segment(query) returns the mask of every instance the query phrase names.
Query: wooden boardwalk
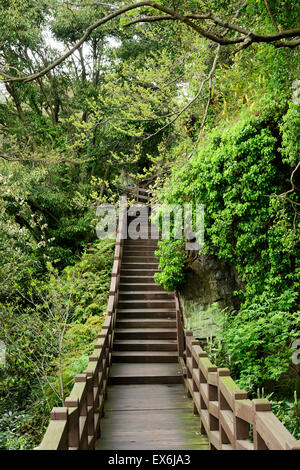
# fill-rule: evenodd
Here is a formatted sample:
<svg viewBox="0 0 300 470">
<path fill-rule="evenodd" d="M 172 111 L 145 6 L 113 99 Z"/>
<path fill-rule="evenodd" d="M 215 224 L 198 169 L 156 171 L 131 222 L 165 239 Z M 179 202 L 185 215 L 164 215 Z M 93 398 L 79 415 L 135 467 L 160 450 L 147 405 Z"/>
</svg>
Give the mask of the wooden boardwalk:
<svg viewBox="0 0 300 470">
<path fill-rule="evenodd" d="M 155 449 L 160 450 L 164 449 L 177 450 L 207 450 L 209 447 L 207 439 L 199 434 L 199 418 L 193 415 L 193 406 L 191 400 L 188 400 L 183 384 L 148 384 L 144 385 L 113 385 L 108 388 L 108 397 L 105 408 L 105 415 L 102 421 L 101 430 L 102 436 L 97 445 L 95 450 L 136 450 Z"/>
</svg>

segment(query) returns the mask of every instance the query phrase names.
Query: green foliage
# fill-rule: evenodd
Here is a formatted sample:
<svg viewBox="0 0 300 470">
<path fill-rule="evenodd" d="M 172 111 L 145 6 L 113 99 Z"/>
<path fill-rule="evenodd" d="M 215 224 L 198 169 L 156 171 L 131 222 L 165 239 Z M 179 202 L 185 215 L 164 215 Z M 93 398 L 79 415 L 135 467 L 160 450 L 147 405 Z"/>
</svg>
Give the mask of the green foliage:
<svg viewBox="0 0 300 470">
<path fill-rule="evenodd" d="M 297 245 L 299 241 L 298 223 L 293 205 L 283 197 L 278 197 L 289 188 L 289 180 L 292 169 L 291 162 L 279 154 L 281 140 L 278 125 L 273 119 L 270 107 L 270 114 L 262 117 L 245 117 L 224 130 L 216 129 L 210 133 L 206 143 L 198 150 L 198 155 L 173 173 L 160 194 L 160 199 L 171 204 L 192 202 L 205 204 L 205 252 L 234 263 L 246 289 L 238 293 L 242 302 L 241 312 L 226 314 L 220 339 L 223 344 L 221 356 L 230 357 L 231 368 L 242 386 L 250 390 L 266 382 L 279 383 L 283 375 L 288 373 L 291 363 L 291 342 L 299 335 L 300 327 L 297 306 L 299 291 L 299 270 L 294 263 L 299 253 Z M 159 279 L 168 279 L 169 265 L 174 267 L 170 278 L 183 279 L 183 264 L 178 264 L 177 253 L 164 247 L 162 271 Z M 294 201 L 298 202 L 297 195 L 293 194 Z M 289 382 L 285 379 L 284 386 Z"/>
<path fill-rule="evenodd" d="M 184 248 L 184 245 L 181 240 L 177 240 L 173 241 L 172 240 L 168 241 L 162 241 L 157 243 L 160 249 L 155 252 L 155 256 L 158 256 L 160 259 L 159 267 L 162 271 L 155 274 L 154 278 L 157 283 L 163 286 L 166 290 L 173 291 L 181 284 L 184 280 L 183 268 L 187 259 L 187 253 Z"/>
<path fill-rule="evenodd" d="M 112 240 L 102 240 L 94 243 L 83 256 L 80 262 L 76 263 L 74 267 L 69 268 L 63 272 L 62 276 L 77 276 L 80 272 L 79 282 L 76 287 L 76 293 L 74 297 L 71 314 L 74 321 L 79 322 L 85 321 L 94 315 L 104 315 L 109 291 L 112 263 L 113 265 L 114 243 Z"/>
<path fill-rule="evenodd" d="M 291 165 L 295 165 L 299 162 L 300 148 L 299 130 L 300 128 L 300 102 L 296 103 L 290 102 L 289 108 L 287 112 L 283 118 L 282 124 L 280 128 L 282 133 L 282 152 L 284 157 L 284 161 Z"/>
<path fill-rule="evenodd" d="M 287 376 L 283 379 L 284 375 L 291 369 L 291 358 L 293 350 L 291 346 L 292 342 L 298 338 L 300 326 L 299 310 L 291 311 L 291 305 L 297 294 L 292 291 L 286 291 L 281 297 L 271 297 L 243 308 L 239 312 L 229 311 L 220 312 L 218 316 L 218 327 L 215 342 L 212 348 L 214 359 L 217 363 L 231 368 L 232 375 L 241 387 L 253 393 L 259 387 L 277 383 L 277 387 L 282 393 L 288 390 L 296 390 L 299 386 L 299 378 L 295 375 Z"/>
<path fill-rule="evenodd" d="M 300 277 L 296 262 L 298 196 L 291 186 L 291 172 L 297 165 L 299 150 L 299 105 L 295 99 L 288 104 L 298 72 L 298 51 L 276 48 L 267 44 L 256 44 L 233 55 L 230 47 L 221 51 L 211 89 L 207 78 L 215 53 L 215 47 L 177 21 L 136 25 L 133 30 L 122 25 L 137 14 L 135 10 L 95 30 L 81 48 L 67 61 L 36 81 L 3 85 L 0 89 L 0 294 L 1 337 L 8 345 L 8 366 L 0 369 L 0 446 L 13 449 L 30 448 L 40 441 L 52 406 L 61 403 L 62 391 L 58 376 L 60 364 L 64 388 L 68 391 L 74 375 L 84 369 L 93 341 L 101 325 L 107 299 L 113 248 L 111 243 L 95 242 L 95 207 L 102 202 L 115 202 L 125 186 L 140 180 L 153 186 L 165 201 L 182 203 L 192 201 L 206 203 L 206 251 L 234 263 L 247 286 L 240 294 L 244 309 L 229 319 L 221 348 L 224 358 L 236 357 L 236 375 L 251 377 L 251 384 L 262 383 L 259 374 L 276 381 L 288 364 L 288 342 L 298 327 L 294 314 Z M 71 48 L 91 23 L 112 11 L 111 5 L 80 1 L 71 4 L 55 0 L 16 0 L 0 2 L 1 69 L 10 75 L 25 75 L 39 70 L 57 58 L 63 49 Z M 165 242 L 160 245 L 161 271 L 155 279 L 168 290 L 175 290 L 183 281 L 187 255 L 181 242 Z M 274 26 L 263 0 L 248 0 L 236 22 L 259 32 L 275 32 Z M 232 18 L 238 5 L 218 0 L 213 5 L 205 0 L 180 0 L 174 3 L 179 13 L 212 10 L 222 18 Z M 279 29 L 293 29 L 299 18 L 297 1 L 270 2 L 273 17 Z M 251 318 L 253 314 L 259 324 L 266 323 L 271 342 L 262 337 Z M 244 345 L 240 334 L 247 335 L 250 350 L 244 363 L 241 358 Z M 58 343 L 67 324 L 59 362 Z M 161 186 L 172 167 L 174 172 L 161 192 Z M 210 99 L 206 122 L 201 126 L 209 95 Z M 124 2 L 115 1 L 112 6 L 117 9 Z M 271 345 L 273 338 L 281 352 Z M 161 5 L 170 6 L 166 0 L 160 0 Z M 149 14 L 158 12 L 147 8 Z"/>
<path fill-rule="evenodd" d="M 300 438 L 300 416 L 299 414 L 300 400 L 295 401 L 289 400 L 277 400 L 273 398 L 273 393 L 272 393 L 266 397 L 271 401 L 272 411 L 282 423 L 290 432 L 298 441 Z"/>
<path fill-rule="evenodd" d="M 74 384 L 74 376 L 83 372 L 87 367 L 89 360 L 89 355 L 92 353 L 97 336 L 101 330 L 101 326 L 104 320 L 104 316 L 95 315 L 88 318 L 85 322 L 80 324 L 72 323 L 68 326 L 64 339 L 63 352 L 61 360 L 62 364 L 62 375 L 64 387 L 64 395 L 68 397 Z M 45 398 L 52 403 L 57 403 L 57 397 L 53 390 L 59 390 L 59 378 L 57 374 L 58 366 L 58 359 L 54 358 L 52 365 L 54 371 L 53 375 L 48 377 L 49 383 L 52 386 L 45 387 Z"/>
<path fill-rule="evenodd" d="M 0 311 L 2 328 L 0 338 L 7 346 L 7 363 L 5 367 L 0 368 L 0 447 L 11 449 L 30 448 L 38 444 L 49 418 L 49 413 L 52 407 L 61 405 L 61 386 L 59 373 L 62 377 L 65 397 L 72 388 L 74 376 L 85 369 L 95 340 L 101 329 L 108 297 L 111 270 L 113 261 L 114 245 L 113 241 L 99 240 L 88 247 L 80 260 L 73 266 L 66 267 L 61 273 L 48 262 L 48 271 L 38 278 L 33 270 L 23 285 L 23 278 L 13 278 L 11 282 L 18 283 L 17 292 L 21 294 L 13 302 L 0 304 Z M 59 342 L 62 338 L 62 349 L 60 353 Z"/>
</svg>

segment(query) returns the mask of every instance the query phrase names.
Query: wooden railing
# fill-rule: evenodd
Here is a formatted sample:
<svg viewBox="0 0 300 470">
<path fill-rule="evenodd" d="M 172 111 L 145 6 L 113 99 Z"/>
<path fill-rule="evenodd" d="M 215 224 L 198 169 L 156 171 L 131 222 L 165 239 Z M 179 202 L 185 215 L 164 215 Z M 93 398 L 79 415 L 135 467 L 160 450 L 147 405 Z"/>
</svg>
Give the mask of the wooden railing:
<svg viewBox="0 0 300 470">
<path fill-rule="evenodd" d="M 101 430 L 101 419 L 104 413 L 104 405 L 111 362 L 111 356 L 116 318 L 116 308 L 119 289 L 121 260 L 123 248 L 123 237 L 125 226 L 125 215 L 123 211 L 119 216 L 114 259 L 107 311 L 101 332 L 96 343 L 87 368 L 83 373 L 75 376 L 75 382 L 69 397 L 64 402 L 64 406 L 53 408 L 50 417 L 50 422 L 40 446 L 35 449 L 39 450 L 94 450 L 96 441 L 100 438 Z"/>
<path fill-rule="evenodd" d="M 147 204 L 149 202 L 151 195 L 151 194 L 148 189 L 137 187 L 139 186 L 134 187 L 130 186 L 127 186 L 125 190 L 128 195 L 133 197 L 135 201 L 134 202 Z"/>
<path fill-rule="evenodd" d="M 188 396 L 194 401 L 194 413 L 199 415 L 201 432 L 207 435 L 212 449 L 227 450 L 300 450 L 300 442 L 295 439 L 271 411 L 271 403 L 266 399 L 248 399 L 246 391 L 240 389 L 230 376 L 230 370 L 226 368 L 219 368 L 211 363 L 206 352 L 201 347 L 199 341 L 195 340 L 191 331 L 184 330 L 182 315 L 178 298 L 176 294 L 176 302 L 178 334 L 179 362 L 181 366 Z"/>
</svg>

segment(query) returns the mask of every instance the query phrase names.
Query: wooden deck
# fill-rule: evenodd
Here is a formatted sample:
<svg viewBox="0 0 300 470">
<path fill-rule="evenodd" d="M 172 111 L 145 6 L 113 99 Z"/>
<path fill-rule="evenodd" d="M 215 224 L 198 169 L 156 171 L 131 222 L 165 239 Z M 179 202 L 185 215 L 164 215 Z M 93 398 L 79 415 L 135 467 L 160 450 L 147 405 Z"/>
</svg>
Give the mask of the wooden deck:
<svg viewBox="0 0 300 470">
<path fill-rule="evenodd" d="M 108 397 L 105 408 L 105 415 L 101 422 L 101 437 L 96 446 L 96 450 L 149 450 L 154 449 L 161 450 L 165 449 L 174 450 L 208 450 L 209 446 L 206 437 L 200 435 L 199 428 L 199 418 L 193 415 L 193 408 L 192 401 L 187 398 L 183 384 L 146 384 L 142 385 L 111 385 L 108 389 Z M 163 364 L 167 366 L 174 366 L 174 364 Z"/>
</svg>

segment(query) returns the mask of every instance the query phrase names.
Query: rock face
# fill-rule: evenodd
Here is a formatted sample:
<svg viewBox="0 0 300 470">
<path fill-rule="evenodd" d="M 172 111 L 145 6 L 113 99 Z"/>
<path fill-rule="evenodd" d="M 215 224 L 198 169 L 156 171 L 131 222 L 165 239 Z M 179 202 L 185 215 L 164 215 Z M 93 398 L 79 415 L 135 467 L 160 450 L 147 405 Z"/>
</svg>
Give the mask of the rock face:
<svg viewBox="0 0 300 470">
<path fill-rule="evenodd" d="M 220 260 L 215 256 L 200 254 L 191 266 L 186 274 L 187 282 L 182 288 L 179 294 L 187 328 L 191 328 L 198 337 L 205 338 L 214 335 L 214 317 L 217 310 L 221 310 L 227 307 L 231 309 L 239 309 L 239 302 L 236 296 L 233 295 L 234 291 L 244 288 L 233 265 Z"/>
</svg>

